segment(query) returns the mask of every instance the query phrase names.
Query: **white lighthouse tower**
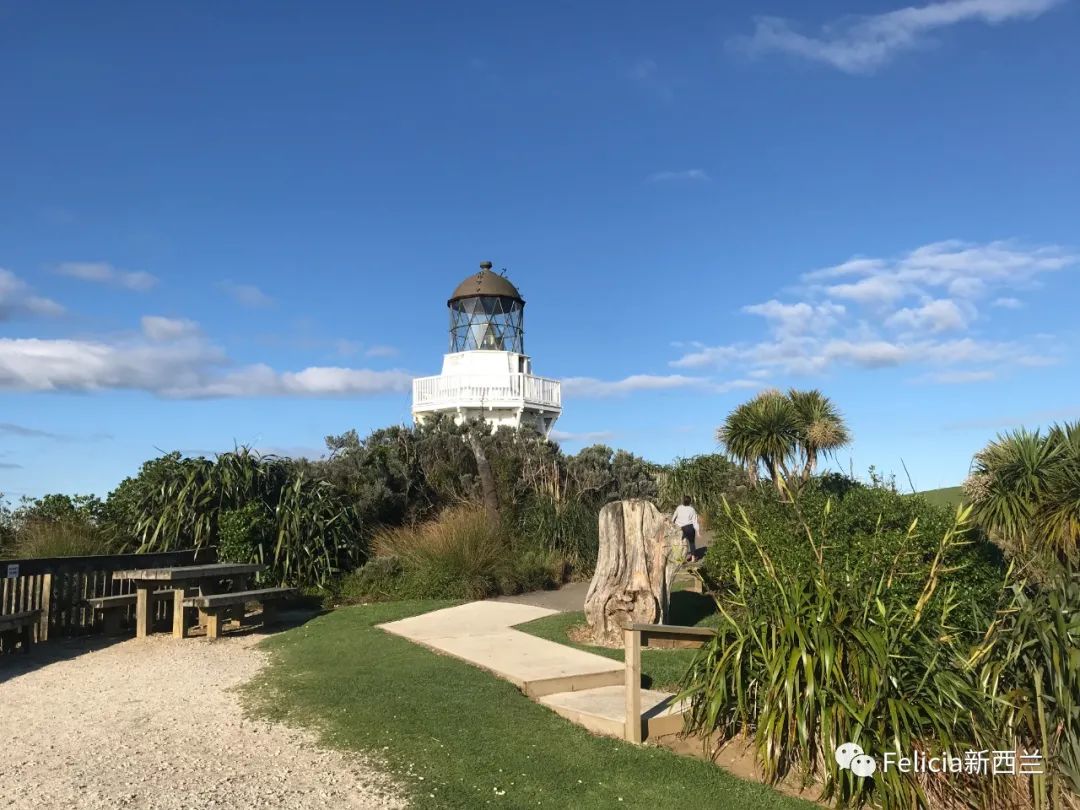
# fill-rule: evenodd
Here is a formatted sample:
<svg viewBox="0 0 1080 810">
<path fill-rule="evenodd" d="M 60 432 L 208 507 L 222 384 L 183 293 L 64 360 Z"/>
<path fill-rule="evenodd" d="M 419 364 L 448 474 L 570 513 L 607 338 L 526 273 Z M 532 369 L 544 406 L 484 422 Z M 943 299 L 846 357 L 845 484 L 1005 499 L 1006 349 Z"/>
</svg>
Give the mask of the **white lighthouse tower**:
<svg viewBox="0 0 1080 810">
<path fill-rule="evenodd" d="M 478 417 L 488 421 L 493 427 L 530 425 L 547 436 L 561 412 L 561 385 L 559 381 L 533 375 L 531 358 L 524 353 L 523 313 L 525 302 L 513 284 L 503 276 L 492 272 L 491 262 L 482 262 L 479 273 L 471 275 L 459 284 L 448 301 L 450 328 L 449 352 L 444 354 L 441 375 L 414 379 L 412 413 L 415 421 L 420 422 L 429 414 L 439 412 L 452 413 L 457 421 Z"/>
</svg>

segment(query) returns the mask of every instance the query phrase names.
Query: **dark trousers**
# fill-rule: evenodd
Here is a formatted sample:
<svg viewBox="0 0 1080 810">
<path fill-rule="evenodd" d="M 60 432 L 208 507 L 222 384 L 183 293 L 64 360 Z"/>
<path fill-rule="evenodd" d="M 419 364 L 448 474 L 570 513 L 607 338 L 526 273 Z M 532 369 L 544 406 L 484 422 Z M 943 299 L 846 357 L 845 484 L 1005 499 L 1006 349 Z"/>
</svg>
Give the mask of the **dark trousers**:
<svg viewBox="0 0 1080 810">
<path fill-rule="evenodd" d="M 696 551 L 695 543 L 696 537 L 696 530 L 692 524 L 683 526 L 681 528 L 683 539 L 687 542 L 690 556 L 696 556 Z"/>
</svg>

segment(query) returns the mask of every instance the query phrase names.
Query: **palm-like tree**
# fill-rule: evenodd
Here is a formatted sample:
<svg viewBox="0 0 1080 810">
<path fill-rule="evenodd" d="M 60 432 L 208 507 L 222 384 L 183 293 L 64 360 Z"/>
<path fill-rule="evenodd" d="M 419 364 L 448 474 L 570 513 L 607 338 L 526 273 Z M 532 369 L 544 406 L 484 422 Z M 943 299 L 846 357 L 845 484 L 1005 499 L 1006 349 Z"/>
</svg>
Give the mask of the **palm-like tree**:
<svg viewBox="0 0 1080 810">
<path fill-rule="evenodd" d="M 797 475 L 805 481 L 814 471 L 821 457 L 833 452 L 850 441 L 850 433 L 838 409 L 830 399 L 817 390 L 803 391 L 791 389 L 786 394 L 776 390 L 765 391 L 734 409 L 717 432 L 717 438 L 730 457 L 745 467 L 755 482 L 763 465 L 774 485 L 780 488 L 783 480 L 792 480 L 791 472 L 798 464 Z"/>
<path fill-rule="evenodd" d="M 816 389 L 805 391 L 790 389 L 787 395 L 798 417 L 800 436 L 798 443 L 803 462 L 801 476 L 805 482 L 816 469 L 819 459 L 823 456 L 828 456 L 851 441 L 850 432 L 839 410 L 831 400 L 820 391 Z"/>
<path fill-rule="evenodd" d="M 1053 427 L 1045 433 L 1020 429 L 1000 436 L 975 456 L 970 474 L 965 484 L 965 494 L 972 506 L 974 516 L 993 540 L 1008 553 L 1041 566 L 1047 559 L 1078 560 L 1080 545 L 1080 422 Z"/>
</svg>

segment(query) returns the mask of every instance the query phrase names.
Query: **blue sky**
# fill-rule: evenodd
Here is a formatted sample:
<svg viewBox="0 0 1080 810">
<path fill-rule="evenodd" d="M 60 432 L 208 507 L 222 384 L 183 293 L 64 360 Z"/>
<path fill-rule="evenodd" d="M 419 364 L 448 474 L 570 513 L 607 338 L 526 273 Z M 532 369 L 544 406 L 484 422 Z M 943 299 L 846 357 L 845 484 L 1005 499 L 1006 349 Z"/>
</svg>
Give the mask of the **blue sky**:
<svg viewBox="0 0 1080 810">
<path fill-rule="evenodd" d="M 843 407 L 856 437 L 840 466 L 910 472 L 919 489 L 960 482 L 975 451 L 1002 429 L 1080 416 L 1075 354 L 1079 256 L 1080 3 L 1068 0 L 947 0 L 905 9 L 896 2 L 576 3 L 31 3 L 0 0 L 0 492 L 106 492 L 159 450 L 219 451 L 240 443 L 278 452 L 318 454 L 325 434 L 409 421 L 409 379 L 438 372 L 446 341 L 446 296 L 482 259 L 504 268 L 526 297 L 526 345 L 538 373 L 564 379 L 564 414 L 557 427 L 568 451 L 598 439 L 662 461 L 715 449 L 714 429 L 732 407 L 762 387 L 820 387 Z"/>
</svg>

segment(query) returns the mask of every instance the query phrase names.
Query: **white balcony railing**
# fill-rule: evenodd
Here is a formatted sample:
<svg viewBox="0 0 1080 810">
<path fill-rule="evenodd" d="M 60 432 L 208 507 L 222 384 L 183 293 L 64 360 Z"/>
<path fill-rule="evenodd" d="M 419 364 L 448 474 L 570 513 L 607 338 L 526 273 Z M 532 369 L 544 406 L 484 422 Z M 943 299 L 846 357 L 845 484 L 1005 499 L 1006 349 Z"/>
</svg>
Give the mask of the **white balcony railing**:
<svg viewBox="0 0 1080 810">
<path fill-rule="evenodd" d="M 491 407 L 535 405 L 550 408 L 561 408 L 561 382 L 554 380 L 521 373 L 505 375 L 442 375 L 413 379 L 413 410 L 435 410 L 459 406 L 478 406 Z"/>
</svg>

